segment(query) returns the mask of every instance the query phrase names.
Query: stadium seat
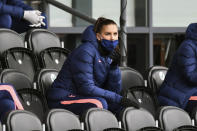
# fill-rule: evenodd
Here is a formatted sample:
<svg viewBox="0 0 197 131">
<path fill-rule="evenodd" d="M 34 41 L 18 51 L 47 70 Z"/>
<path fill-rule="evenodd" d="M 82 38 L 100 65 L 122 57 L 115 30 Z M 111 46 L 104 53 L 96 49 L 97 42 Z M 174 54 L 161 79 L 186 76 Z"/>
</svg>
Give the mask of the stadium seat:
<svg viewBox="0 0 197 131">
<path fill-rule="evenodd" d="M 34 54 L 39 55 L 41 51 L 47 48 L 52 47 L 62 47 L 59 39 L 57 35 L 53 33 L 48 30 L 44 29 L 32 29 L 34 30 L 29 30 L 25 36 L 25 40 L 27 41 L 27 47 L 31 49 L 32 51 L 33 49 Z"/>
<path fill-rule="evenodd" d="M 120 119 L 125 130 L 128 131 L 138 131 L 143 129 L 143 131 L 149 131 L 147 130 L 151 129 L 151 131 L 159 131 L 163 130 L 157 127 L 156 126 L 156 122 L 154 116 L 152 116 L 152 114 L 146 110 L 142 108 L 138 109 L 137 109 L 133 107 L 129 107 L 125 109 L 121 112 L 120 117 Z"/>
<path fill-rule="evenodd" d="M 0 124 L 0 131 L 3 131 L 3 127 L 1 121 Z"/>
<path fill-rule="evenodd" d="M 39 58 L 41 66 L 43 67 L 41 68 L 55 69 L 60 70 L 69 53 L 70 53 L 70 51 L 64 48 L 56 47 L 51 47 L 53 48 L 48 48 L 40 52 Z"/>
<path fill-rule="evenodd" d="M 71 112 L 67 110 L 63 109 L 51 109 L 48 114 L 46 120 L 45 124 L 46 122 L 47 131 L 67 131 L 74 130 L 72 131 L 76 130 L 77 131 L 82 130 L 81 124 L 79 119 L 78 116 L 77 116 Z"/>
<path fill-rule="evenodd" d="M 148 87 L 150 87 L 153 91 L 153 92 L 157 93 L 159 89 L 165 78 L 165 76 L 167 72 L 168 68 L 163 66 L 152 66 L 148 71 L 148 77 L 147 79 L 148 83 Z"/>
<path fill-rule="evenodd" d="M 166 106 L 162 107 L 159 111 L 159 115 L 158 113 L 159 119 L 158 117 L 160 127 L 164 130 L 167 131 L 172 131 L 177 129 L 178 128 L 183 128 L 187 126 L 188 127 L 192 127 L 192 121 L 188 113 L 182 109 L 177 107 L 171 106 Z"/>
<path fill-rule="evenodd" d="M 128 88 L 136 86 L 144 86 L 144 79 L 142 75 L 137 71 L 129 67 L 120 67 L 121 73 L 122 84 L 123 92 L 127 90 Z"/>
<path fill-rule="evenodd" d="M 197 107 L 194 107 L 192 111 L 193 112 L 189 112 L 191 113 L 189 114 L 194 121 L 194 123 L 197 127 Z"/>
<path fill-rule="evenodd" d="M 155 117 L 156 115 L 157 110 L 159 106 L 157 98 L 155 94 L 148 88 L 144 86 L 135 86 L 137 87 L 132 87 L 128 89 L 128 91 L 123 95 L 130 99 L 139 103 L 141 107 L 147 110 L 148 111 Z"/>
<path fill-rule="evenodd" d="M 2 53 L 8 49 L 15 47 L 25 47 L 25 44 L 21 36 L 16 32 L 12 30 L 8 29 L 1 28 L 0 31 L 0 55 L 2 55 Z"/>
<path fill-rule="evenodd" d="M 28 111 L 32 112 L 43 122 L 45 117 L 45 113 L 49 110 L 48 109 L 47 103 L 45 98 L 38 90 L 26 88 L 27 89 L 21 89 L 17 91 L 20 101 L 23 106 L 24 109 Z"/>
<path fill-rule="evenodd" d="M 10 112 L 9 113 L 6 118 L 4 122 L 3 122 L 6 126 L 6 131 L 42 131 L 42 126 L 41 122 L 38 118 L 37 116 L 32 113 L 28 111 L 22 110 L 14 110 Z"/>
<path fill-rule="evenodd" d="M 104 109 L 98 108 L 91 108 L 82 116 L 82 120 L 84 123 L 87 131 L 103 131 L 103 130 L 107 131 L 107 129 L 111 129 L 109 128 L 116 130 L 114 129 L 119 128 L 118 120 L 116 118 L 114 114 L 113 114 L 109 111 Z"/>
<path fill-rule="evenodd" d="M 28 88 L 33 88 L 33 84 L 30 78 L 25 74 L 21 72 L 16 70 L 17 69 L 5 69 L 1 72 L 0 77 L 0 82 L 3 83 L 8 83 L 13 85 L 13 86 L 16 90 L 17 92 L 19 89 Z"/>
<path fill-rule="evenodd" d="M 40 69 L 40 73 L 39 71 L 36 77 L 37 79 L 36 81 L 38 88 L 43 94 L 44 95 L 46 95 L 46 92 L 49 87 L 50 87 L 52 83 L 56 78 L 58 74 L 58 71 L 54 69 L 42 69 L 41 71 Z"/>
<path fill-rule="evenodd" d="M 32 52 L 32 51 L 26 48 L 22 48 L 18 47 L 17 48 L 13 48 L 6 50 L 3 54 L 4 64 L 4 68 L 8 68 L 17 69 L 17 70 L 22 72 L 27 75 L 28 75 L 32 82 L 34 81 L 34 76 L 37 70 L 39 70 L 39 68 L 38 61 L 36 57 Z"/>
</svg>

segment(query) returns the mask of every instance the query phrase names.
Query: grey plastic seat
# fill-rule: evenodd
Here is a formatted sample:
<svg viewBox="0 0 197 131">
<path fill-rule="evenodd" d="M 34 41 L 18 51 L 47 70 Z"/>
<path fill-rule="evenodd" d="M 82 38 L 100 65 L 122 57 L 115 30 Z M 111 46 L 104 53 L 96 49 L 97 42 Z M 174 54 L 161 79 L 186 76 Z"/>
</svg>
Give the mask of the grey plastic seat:
<svg viewBox="0 0 197 131">
<path fill-rule="evenodd" d="M 25 89 L 21 89 L 17 91 L 20 101 L 23 106 L 24 109 L 28 111 L 33 112 L 41 121 L 42 122 L 44 121 L 45 115 L 48 110 L 47 101 L 46 103 L 46 99 L 38 90 L 26 88 Z"/>
<path fill-rule="evenodd" d="M 114 114 L 113 114 L 109 111 L 104 109 L 98 108 L 90 108 L 84 115 L 82 119 L 85 124 L 86 130 L 89 131 L 101 131 L 105 130 L 109 128 L 119 128 L 118 120 L 117 119 Z"/>
<path fill-rule="evenodd" d="M 161 108 L 159 112 L 159 119 L 158 117 L 160 127 L 166 131 L 172 131 L 177 128 L 183 126 L 192 126 L 192 121 L 188 113 L 182 109 L 177 107 L 171 106 L 165 106 Z"/>
<path fill-rule="evenodd" d="M 55 69 L 43 69 L 39 71 L 36 77 L 37 78 L 36 80 L 38 88 L 43 94 L 45 97 L 47 89 L 50 88 L 51 85 L 56 78 L 58 74 L 58 71 Z"/>
<path fill-rule="evenodd" d="M 152 91 L 152 90 L 144 86 L 135 86 L 137 87 L 132 87 L 127 90 L 128 91 L 124 93 L 124 97 L 125 95 L 128 99 L 138 102 L 139 106 L 147 110 L 148 111 L 155 117 L 156 115 L 157 110 L 159 106 L 157 97 Z"/>
<path fill-rule="evenodd" d="M 148 76 L 147 81 L 148 79 L 147 83 L 148 81 L 148 87 L 152 89 L 154 93 L 157 93 L 163 82 L 165 78 L 166 74 L 168 70 L 168 68 L 163 66 L 153 66 L 149 69 L 148 74 Z"/>
<path fill-rule="evenodd" d="M 47 116 L 46 121 L 47 131 L 67 131 L 72 130 L 74 131 L 81 130 L 81 124 L 79 119 L 78 116 L 77 116 L 71 112 L 67 110 L 63 109 L 54 109 L 50 110 Z"/>
<path fill-rule="evenodd" d="M 0 31 L 0 54 L 1 56 L 3 52 L 11 48 L 16 47 L 25 47 L 25 44 L 21 36 L 16 32 L 12 30 L 8 29 L 1 28 Z"/>
<path fill-rule="evenodd" d="M 25 36 L 25 40 L 27 41 L 27 47 L 31 49 L 35 55 L 36 54 L 38 56 L 42 50 L 43 50 L 50 47 L 61 47 L 61 45 L 60 41 L 58 37 L 55 33 L 48 31 L 50 30 L 42 29 L 32 29 L 34 30 L 29 30 Z"/>
<path fill-rule="evenodd" d="M 36 115 L 35 115 L 31 112 L 24 110 L 14 110 L 10 112 L 7 116 L 4 123 L 6 124 L 6 131 L 42 131 L 42 124 L 41 122 Z"/>
<path fill-rule="evenodd" d="M 136 70 L 133 69 L 129 67 L 120 67 L 121 73 L 122 84 L 123 92 L 127 90 L 128 88 L 138 86 L 144 86 L 144 79 L 142 75 Z"/>
<path fill-rule="evenodd" d="M 8 83 L 13 85 L 13 87 L 17 90 L 15 91 L 26 88 L 31 88 L 31 89 L 33 88 L 33 84 L 30 78 L 25 74 L 15 69 L 5 69 L 1 72 L 0 77 L 0 82 L 3 83 Z"/>
<path fill-rule="evenodd" d="M 34 78 L 36 73 L 39 68 L 37 57 L 32 53 L 32 51 L 26 48 L 25 48 L 15 47 L 17 48 L 12 48 L 7 50 L 3 53 L 4 67 L 4 68 L 8 68 L 17 69 L 17 70 L 22 72 L 27 75 L 28 75 L 32 82 L 34 81 Z"/>
<path fill-rule="evenodd" d="M 3 131 L 3 127 L 1 121 L 0 124 L 0 131 Z"/>
<path fill-rule="evenodd" d="M 157 129 L 156 127 L 156 123 L 155 119 L 151 113 L 146 110 L 142 108 L 138 109 L 131 107 L 129 107 L 127 108 L 121 112 L 120 118 L 123 126 L 126 131 L 134 131 L 139 130 L 143 128 L 145 129 L 145 127 L 154 127 L 152 128 Z M 160 129 L 158 128 L 158 130 L 162 130 Z"/>
<path fill-rule="evenodd" d="M 53 69 L 57 69 L 59 71 L 62 67 L 62 66 L 67 58 L 70 52 L 70 51 L 64 48 L 56 47 L 50 47 L 52 48 L 48 48 L 40 52 L 39 59 L 40 59 L 40 63 L 42 67 L 42 68 Z"/>
</svg>

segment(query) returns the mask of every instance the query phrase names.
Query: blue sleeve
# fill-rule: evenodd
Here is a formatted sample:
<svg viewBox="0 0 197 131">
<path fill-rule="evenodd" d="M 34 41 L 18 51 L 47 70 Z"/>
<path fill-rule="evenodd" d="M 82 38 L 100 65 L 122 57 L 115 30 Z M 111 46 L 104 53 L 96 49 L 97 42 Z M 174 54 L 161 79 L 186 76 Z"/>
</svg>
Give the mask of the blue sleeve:
<svg viewBox="0 0 197 131">
<path fill-rule="evenodd" d="M 106 83 L 105 84 L 106 89 L 111 90 L 109 91 L 117 92 L 115 93 L 120 94 L 121 90 L 122 90 L 121 83 L 121 75 L 120 70 L 118 66 L 111 66 L 108 74 Z"/>
<path fill-rule="evenodd" d="M 94 53 L 95 52 L 89 51 L 87 51 L 92 49 L 81 49 L 80 51 L 79 49 L 77 55 L 73 56 L 75 57 L 71 59 L 74 61 L 70 64 L 72 64 L 72 67 L 71 72 L 72 72 L 74 76 L 74 80 L 75 84 L 77 87 L 77 91 L 82 95 L 91 96 L 102 97 L 109 101 L 113 102 L 118 103 L 120 102 L 121 96 L 118 94 L 114 92 L 100 88 L 99 87 L 95 85 L 93 73 L 94 64 L 93 66 L 94 57 Z M 91 47 L 86 47 L 89 48 Z"/>
<path fill-rule="evenodd" d="M 182 44 L 185 44 L 180 48 L 179 53 L 177 57 L 177 61 L 179 66 L 181 69 L 180 71 L 182 72 L 184 77 L 192 84 L 197 84 L 197 58 L 196 53 L 197 55 L 196 47 L 193 45 L 189 43 L 192 41 L 185 41 L 187 42 Z"/>
<path fill-rule="evenodd" d="M 0 14 L 8 14 L 12 16 L 13 17 L 19 18 L 20 19 L 22 18 L 24 14 L 24 10 L 31 10 L 33 9 L 29 6 L 23 3 L 22 1 L 18 0 L 11 0 L 6 4 L 4 4 L 4 3 L 0 1 Z"/>
<path fill-rule="evenodd" d="M 21 0 L 9 0 L 8 4 L 20 7 L 24 9 L 25 10 L 33 10 L 33 8 L 26 4 Z"/>
</svg>

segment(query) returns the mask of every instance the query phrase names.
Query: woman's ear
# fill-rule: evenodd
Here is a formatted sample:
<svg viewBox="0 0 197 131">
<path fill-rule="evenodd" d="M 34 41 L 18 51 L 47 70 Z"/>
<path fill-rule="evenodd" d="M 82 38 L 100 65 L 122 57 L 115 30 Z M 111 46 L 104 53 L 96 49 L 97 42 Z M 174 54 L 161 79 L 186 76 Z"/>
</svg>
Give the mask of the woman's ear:
<svg viewBox="0 0 197 131">
<path fill-rule="evenodd" d="M 100 42 L 101 38 L 99 33 L 96 33 L 96 37 L 98 41 L 99 40 Z"/>
</svg>

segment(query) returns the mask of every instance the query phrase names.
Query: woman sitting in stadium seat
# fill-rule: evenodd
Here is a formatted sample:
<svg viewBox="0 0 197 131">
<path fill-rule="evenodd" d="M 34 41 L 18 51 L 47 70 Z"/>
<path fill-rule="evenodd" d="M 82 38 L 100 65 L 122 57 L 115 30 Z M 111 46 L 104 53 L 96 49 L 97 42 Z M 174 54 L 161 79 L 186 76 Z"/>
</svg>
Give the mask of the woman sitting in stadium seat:
<svg viewBox="0 0 197 131">
<path fill-rule="evenodd" d="M 164 81 L 160 89 L 159 94 L 159 101 L 161 106 L 166 106 L 164 105 L 172 106 L 176 106 L 185 109 L 189 112 L 191 112 L 195 106 L 196 108 L 197 106 L 197 23 L 194 23 L 189 25 L 186 31 L 185 40 L 183 41 L 178 49 L 175 54 L 172 61 L 171 66 L 170 66 Z"/>
<path fill-rule="evenodd" d="M 53 83 L 51 88 L 47 91 L 47 97 L 48 103 L 50 108 L 62 108 L 70 110 L 76 114 L 81 115 L 83 112 L 92 107 L 97 107 L 101 108 L 108 109 L 114 113 L 118 113 L 123 107 L 134 106 L 138 108 L 138 104 L 120 95 L 121 89 L 121 78 L 120 71 L 118 65 L 120 58 L 120 54 L 118 46 L 118 28 L 116 23 L 112 20 L 101 17 L 96 22 L 94 26 L 90 26 L 86 28 L 82 35 L 82 44 L 71 53 L 66 60 L 63 66 L 56 79 Z"/>
</svg>

